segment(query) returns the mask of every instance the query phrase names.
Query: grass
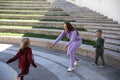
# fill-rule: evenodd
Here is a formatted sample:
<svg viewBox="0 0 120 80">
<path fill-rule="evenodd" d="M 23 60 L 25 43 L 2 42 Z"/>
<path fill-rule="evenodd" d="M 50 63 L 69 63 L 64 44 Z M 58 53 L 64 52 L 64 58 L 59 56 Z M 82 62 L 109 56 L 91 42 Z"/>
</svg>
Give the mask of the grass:
<svg viewBox="0 0 120 80">
<path fill-rule="evenodd" d="M 40 15 L 36 14 L 0 14 L 0 16 L 46 16 L 44 15 L 38 14 Z"/>
<path fill-rule="evenodd" d="M 92 45 L 93 47 L 96 43 L 96 42 L 91 40 L 83 39 L 83 44 Z"/>
<path fill-rule="evenodd" d="M 65 21 L 70 22 L 75 22 L 75 20 L 62 20 L 50 19 L 40 19 L 40 21 L 51 21 L 62 22 L 67 22 Z"/>
<path fill-rule="evenodd" d="M 0 19 L 0 21 L 8 20 L 9 21 L 16 21 L 14 20 L 19 21 L 32 22 L 41 22 L 38 20 L 27 20 L 15 19 Z"/>
<path fill-rule="evenodd" d="M 48 26 L 7 26 L 1 25 L 0 28 L 13 28 L 24 29 L 28 29 L 37 28 L 48 29 L 52 29 L 63 30 L 63 28 L 62 27 L 58 27 Z M 79 31 L 88 31 L 84 28 L 75 28 Z"/>
<path fill-rule="evenodd" d="M 38 34 L 28 33 L 24 34 L 18 33 L 11 33 L 3 32 L 5 33 L 0 33 L 0 35 L 11 36 L 16 36 L 29 37 L 41 38 L 50 39 L 56 39 L 58 37 L 54 35 L 50 35 Z M 83 39 L 83 44 L 85 44 L 94 46 L 95 45 L 95 41 L 94 41 Z M 65 41 L 69 41 L 69 39 L 68 38 L 64 38 L 61 40 Z"/>
<path fill-rule="evenodd" d="M 38 10 L 40 11 L 36 10 L 38 11 L 34 10 L 0 10 L 1 11 L 12 11 L 16 12 L 14 11 L 21 12 L 48 12 L 48 10 Z"/>
</svg>

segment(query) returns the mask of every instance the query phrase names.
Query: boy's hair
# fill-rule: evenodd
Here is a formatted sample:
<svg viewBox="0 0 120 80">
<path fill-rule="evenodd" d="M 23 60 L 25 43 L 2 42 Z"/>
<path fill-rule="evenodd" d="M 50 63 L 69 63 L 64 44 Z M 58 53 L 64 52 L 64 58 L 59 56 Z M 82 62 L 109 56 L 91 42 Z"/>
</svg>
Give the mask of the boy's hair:
<svg viewBox="0 0 120 80">
<path fill-rule="evenodd" d="M 95 32 L 99 32 L 102 33 L 102 31 L 103 30 L 99 29 Z"/>
</svg>

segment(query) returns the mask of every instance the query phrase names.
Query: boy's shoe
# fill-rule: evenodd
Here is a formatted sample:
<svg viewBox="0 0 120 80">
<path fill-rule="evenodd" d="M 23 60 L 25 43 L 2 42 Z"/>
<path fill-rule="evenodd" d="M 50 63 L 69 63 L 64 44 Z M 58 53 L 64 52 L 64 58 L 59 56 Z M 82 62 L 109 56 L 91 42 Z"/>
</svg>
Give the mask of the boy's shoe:
<svg viewBox="0 0 120 80">
<path fill-rule="evenodd" d="M 98 65 L 94 62 L 92 62 L 93 65 Z"/>
<path fill-rule="evenodd" d="M 74 67 L 75 66 L 79 65 L 80 61 L 75 61 L 74 63 Z"/>
<path fill-rule="evenodd" d="M 101 65 L 103 66 L 99 66 L 103 68 L 106 66 Z"/>
<path fill-rule="evenodd" d="M 69 72 L 71 72 L 75 69 L 73 67 L 69 67 L 67 70 Z"/>
</svg>

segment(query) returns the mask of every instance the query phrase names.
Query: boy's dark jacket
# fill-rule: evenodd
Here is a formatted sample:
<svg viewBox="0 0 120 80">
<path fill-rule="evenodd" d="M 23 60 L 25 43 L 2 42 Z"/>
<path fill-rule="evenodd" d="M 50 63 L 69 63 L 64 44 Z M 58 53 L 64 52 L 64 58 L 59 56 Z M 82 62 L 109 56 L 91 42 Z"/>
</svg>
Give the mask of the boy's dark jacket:
<svg viewBox="0 0 120 80">
<path fill-rule="evenodd" d="M 96 53 L 99 54 L 103 54 L 104 52 L 104 39 L 100 37 L 98 37 L 96 41 L 96 45 L 94 46 L 96 49 Z"/>
</svg>

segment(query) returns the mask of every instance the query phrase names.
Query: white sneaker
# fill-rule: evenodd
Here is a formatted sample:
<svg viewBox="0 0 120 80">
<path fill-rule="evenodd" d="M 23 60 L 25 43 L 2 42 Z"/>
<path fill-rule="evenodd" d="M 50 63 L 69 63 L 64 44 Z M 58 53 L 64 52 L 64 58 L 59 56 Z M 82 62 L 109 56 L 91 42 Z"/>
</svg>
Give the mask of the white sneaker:
<svg viewBox="0 0 120 80">
<path fill-rule="evenodd" d="M 73 71 L 75 69 L 72 67 L 70 67 L 66 70 L 69 72 Z"/>
<path fill-rule="evenodd" d="M 99 66 L 103 68 L 106 66 Z"/>
<path fill-rule="evenodd" d="M 79 62 L 81 61 L 76 61 L 74 62 L 74 66 L 80 65 L 79 64 Z"/>
</svg>

